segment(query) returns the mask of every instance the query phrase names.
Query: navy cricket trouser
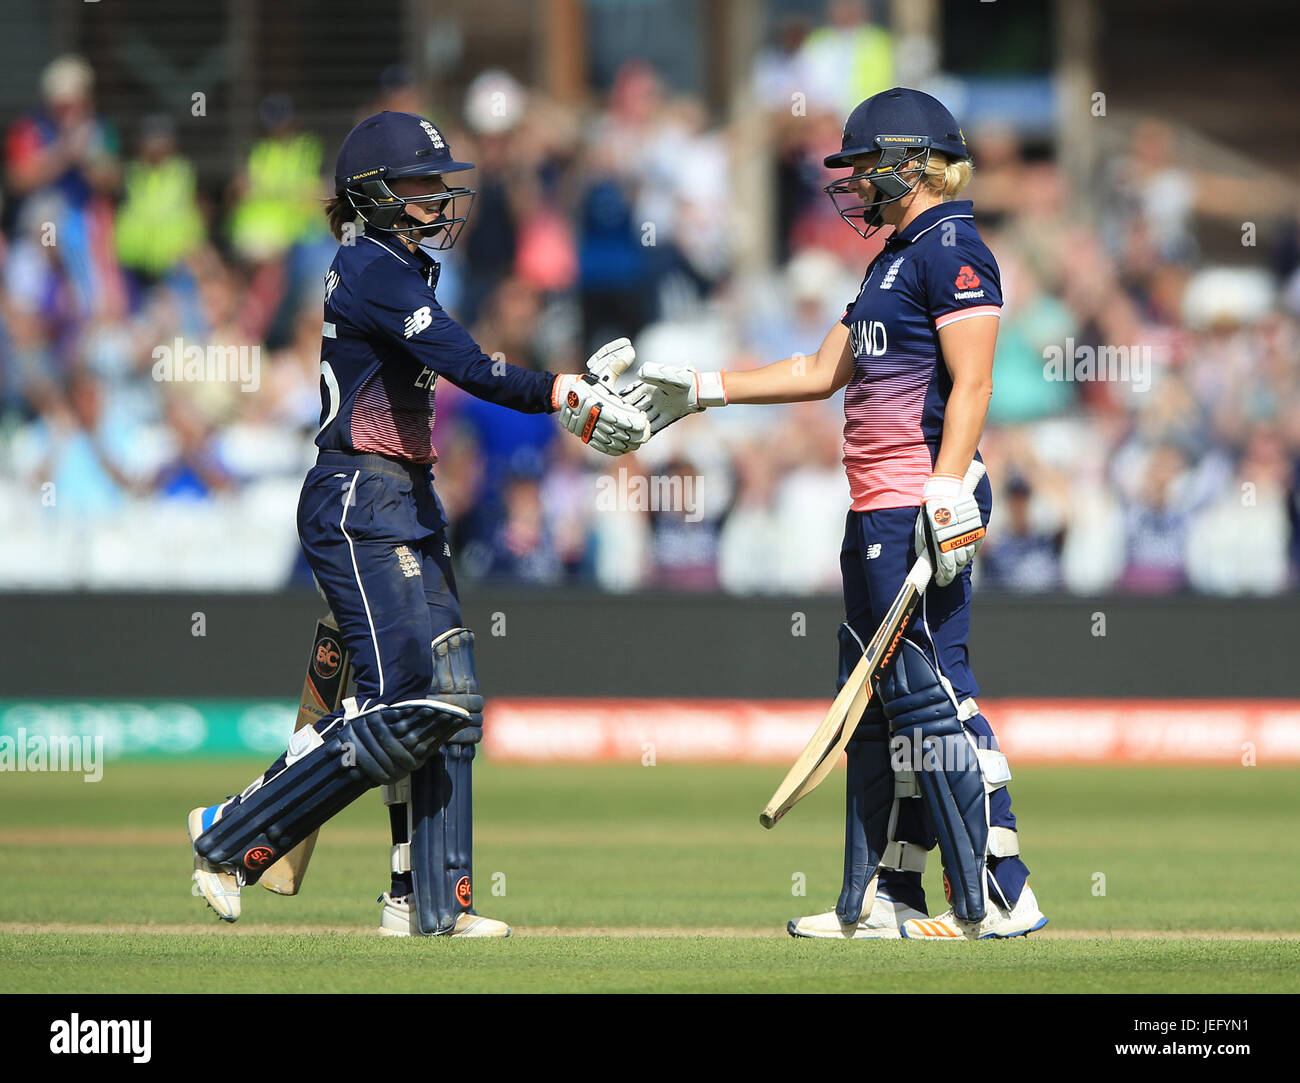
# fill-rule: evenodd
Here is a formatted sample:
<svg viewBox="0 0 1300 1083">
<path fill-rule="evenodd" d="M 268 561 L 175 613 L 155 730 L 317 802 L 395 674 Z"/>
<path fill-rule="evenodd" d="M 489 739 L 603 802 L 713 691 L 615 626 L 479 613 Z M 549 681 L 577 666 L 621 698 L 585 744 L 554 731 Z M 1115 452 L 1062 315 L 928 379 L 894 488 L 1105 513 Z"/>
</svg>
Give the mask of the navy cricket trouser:
<svg viewBox="0 0 1300 1083">
<path fill-rule="evenodd" d="M 322 451 L 304 482 L 298 509 L 298 529 L 305 556 L 328 602 L 353 660 L 358 708 L 422 698 L 429 693 L 433 670 L 431 641 L 463 623 L 445 533 L 446 517 L 432 484 L 430 467 L 404 464 L 377 455 Z"/>
<path fill-rule="evenodd" d="M 868 643 L 889 609 L 915 559 L 914 532 L 919 508 L 907 507 L 848 513 L 841 555 L 846 621 L 862 645 Z M 970 627 L 971 569 L 969 565 L 946 587 L 930 584 L 905 635 L 923 650 L 938 672 L 949 681 L 958 703 L 977 695 L 978 687 L 970 667 L 967 643 Z M 992 860 L 993 875 L 1009 899 L 1017 898 L 1029 871 L 1018 858 Z M 989 796 L 989 825 L 1016 829 L 1008 788 L 1001 787 Z M 977 713 L 963 723 L 987 747 L 998 748 L 993 729 L 981 713 Z M 983 520 L 987 525 L 991 511 L 991 487 L 985 476 L 974 493 Z M 919 841 L 929 830 L 913 839 L 901 835 L 909 841 Z"/>
</svg>

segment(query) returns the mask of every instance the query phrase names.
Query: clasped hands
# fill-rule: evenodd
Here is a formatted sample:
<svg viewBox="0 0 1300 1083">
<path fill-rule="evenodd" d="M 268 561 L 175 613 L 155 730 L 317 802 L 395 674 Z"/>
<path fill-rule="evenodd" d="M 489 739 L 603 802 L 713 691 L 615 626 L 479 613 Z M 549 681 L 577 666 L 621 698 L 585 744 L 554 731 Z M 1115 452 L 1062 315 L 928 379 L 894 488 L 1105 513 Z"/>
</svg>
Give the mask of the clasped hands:
<svg viewBox="0 0 1300 1083">
<path fill-rule="evenodd" d="M 628 339 L 620 338 L 604 345 L 588 359 L 585 375 L 567 374 L 557 377 L 553 398 L 558 408 L 560 424 L 579 439 L 607 455 L 616 456 L 635 451 L 659 431 L 689 413 L 699 412 L 710 405 L 725 405 L 720 373 L 700 374 L 690 368 L 643 363 L 634 382 L 621 392 L 614 389 L 615 382 L 635 363 L 635 350 Z"/>
</svg>

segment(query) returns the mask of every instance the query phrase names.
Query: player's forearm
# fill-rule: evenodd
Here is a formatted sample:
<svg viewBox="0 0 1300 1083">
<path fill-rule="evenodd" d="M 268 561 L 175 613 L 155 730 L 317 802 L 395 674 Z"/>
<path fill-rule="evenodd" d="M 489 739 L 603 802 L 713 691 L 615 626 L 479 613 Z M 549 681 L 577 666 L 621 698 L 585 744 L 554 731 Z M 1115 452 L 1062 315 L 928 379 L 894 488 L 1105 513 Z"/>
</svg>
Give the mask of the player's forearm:
<svg viewBox="0 0 1300 1083">
<path fill-rule="evenodd" d="M 485 357 L 480 360 L 444 368 L 438 373 L 468 393 L 483 400 L 523 413 L 542 413 L 553 411 L 552 392 L 556 377 L 550 373 L 541 373 Z"/>
<path fill-rule="evenodd" d="M 974 458 L 983 429 L 992 392 L 992 380 L 975 379 L 954 384 L 945 407 L 945 417 L 939 452 L 933 473 L 962 477 Z"/>
<path fill-rule="evenodd" d="M 813 358 L 799 355 L 754 370 L 725 372 L 725 382 L 727 404 L 765 404 L 799 402 L 828 398 L 834 389 L 833 373 L 829 373 Z"/>
</svg>

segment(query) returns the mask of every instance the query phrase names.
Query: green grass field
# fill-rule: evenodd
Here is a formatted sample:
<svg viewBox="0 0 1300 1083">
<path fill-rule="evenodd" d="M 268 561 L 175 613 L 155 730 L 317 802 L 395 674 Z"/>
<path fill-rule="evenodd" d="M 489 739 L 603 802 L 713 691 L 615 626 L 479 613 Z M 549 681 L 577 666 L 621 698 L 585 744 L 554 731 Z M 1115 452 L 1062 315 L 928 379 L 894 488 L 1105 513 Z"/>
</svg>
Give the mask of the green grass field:
<svg viewBox="0 0 1300 1083">
<path fill-rule="evenodd" d="M 759 828 L 756 815 L 782 773 L 776 768 L 679 766 L 574 768 L 479 765 L 477 772 L 476 906 L 513 924 L 517 935 L 506 941 L 385 940 L 375 934 L 388 860 L 386 818 L 377 795 L 368 795 L 323 830 L 305 889 L 294 899 L 248 888 L 239 924 L 223 926 L 190 891 L 191 854 L 183 823 L 189 808 L 242 787 L 262 765 L 247 761 L 188 765 L 110 764 L 97 785 L 64 775 L 0 775 L 0 992 L 379 991 L 874 991 L 1235 992 L 1300 991 L 1300 823 L 1295 794 L 1300 771 L 1272 769 L 1023 768 L 1012 785 L 1032 881 L 1051 925 L 1027 939 L 969 944 L 794 941 L 783 934 L 788 918 L 831 908 L 840 888 L 842 776 L 836 776 L 769 833 Z M 944 909 L 937 853 L 926 876 L 933 911 Z"/>
</svg>

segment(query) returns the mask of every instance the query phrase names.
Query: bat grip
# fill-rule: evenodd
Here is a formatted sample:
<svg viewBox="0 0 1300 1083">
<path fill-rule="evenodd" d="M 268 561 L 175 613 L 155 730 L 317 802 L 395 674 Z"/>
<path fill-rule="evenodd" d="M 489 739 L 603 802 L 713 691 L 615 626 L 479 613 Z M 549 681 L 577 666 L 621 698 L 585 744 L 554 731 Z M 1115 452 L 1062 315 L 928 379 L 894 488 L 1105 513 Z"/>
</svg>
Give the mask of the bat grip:
<svg viewBox="0 0 1300 1083">
<path fill-rule="evenodd" d="M 966 496 L 972 495 L 975 489 L 986 474 L 986 469 L 983 463 L 973 459 L 963 478 L 961 489 L 962 494 Z"/>
</svg>

